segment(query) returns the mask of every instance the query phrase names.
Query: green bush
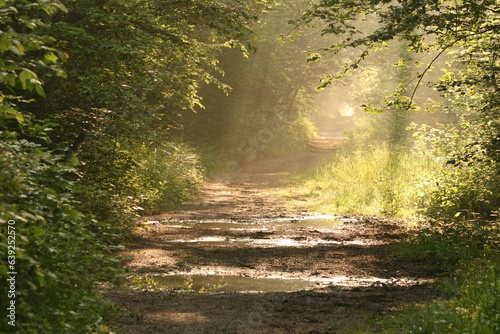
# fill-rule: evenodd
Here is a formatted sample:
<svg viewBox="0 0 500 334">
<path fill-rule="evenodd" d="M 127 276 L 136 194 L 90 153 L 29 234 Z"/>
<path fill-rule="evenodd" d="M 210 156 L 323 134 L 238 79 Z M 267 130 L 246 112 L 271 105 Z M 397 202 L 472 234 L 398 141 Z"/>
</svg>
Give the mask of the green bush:
<svg viewBox="0 0 500 334">
<path fill-rule="evenodd" d="M 203 180 L 204 171 L 200 164 L 198 156 L 188 146 L 181 144 L 167 143 L 155 148 L 143 146 L 137 150 L 137 164 L 132 168 L 128 172 L 120 183 L 124 184 L 125 188 L 124 192 L 129 196 L 137 200 L 137 204 L 145 214 L 159 213 L 163 210 L 174 209 L 184 202 L 194 198 L 194 197 L 200 190 Z"/>
<path fill-rule="evenodd" d="M 452 298 L 448 299 L 436 300 L 432 303 L 411 308 L 402 313 L 385 319 L 382 324 L 386 329 L 385 333 L 411 334 L 457 333 L 480 334 L 494 334 L 500 332 L 500 278 L 499 271 L 500 267 L 498 262 L 484 261 L 479 261 L 474 263 L 468 262 L 465 274 L 461 279 L 449 279 L 440 283 L 439 287 L 452 294 Z"/>
<path fill-rule="evenodd" d="M 476 119 L 473 125 L 471 121 L 467 121 L 459 127 L 448 125 L 441 125 L 432 128 L 424 125 L 417 129 L 414 135 L 417 139 L 416 143 L 421 151 L 427 149 L 429 153 L 436 160 L 441 161 L 441 165 L 434 181 L 436 186 L 428 195 L 429 201 L 425 208 L 427 215 L 437 219 L 441 218 L 446 219 L 458 216 L 471 219 L 480 214 L 483 219 L 487 219 L 489 214 L 500 207 L 500 175 L 499 160 L 492 157 L 491 144 L 494 140 L 490 138 L 480 138 L 478 134 L 483 133 L 481 119 Z"/>
<path fill-rule="evenodd" d="M 385 318 L 382 323 L 387 333 L 454 333 L 491 334 L 500 332 L 500 246 L 498 238 L 500 234 L 500 221 L 498 217 L 498 212 L 492 212 L 488 220 L 482 219 L 479 215 L 474 219 L 457 218 L 446 221 L 434 221 L 427 227 L 422 229 L 413 237 L 399 245 L 401 252 L 408 257 L 420 259 L 427 269 L 446 275 L 437 280 L 436 288 L 443 293 L 445 298 L 436 300 L 427 304 L 409 308 L 393 316 Z"/>
<path fill-rule="evenodd" d="M 83 214 L 74 207 L 78 205 L 72 194 L 76 188 L 71 180 L 74 176 L 74 168 L 64 163 L 62 157 L 55 155 L 36 144 L 25 140 L 18 140 L 12 135 L 2 134 L 0 145 L 0 218 L 2 232 L 0 236 L 0 268 L 1 280 L 5 283 L 7 272 L 17 271 L 15 283 L 15 299 L 7 299 L 8 285 L 1 284 L 2 333 L 11 330 L 4 313 L 10 300 L 16 300 L 16 330 L 21 333 L 81 333 L 106 332 L 107 328 L 103 322 L 106 304 L 95 288 L 99 282 L 112 281 L 120 275 L 116 259 L 108 255 L 114 248 L 103 241 L 111 238 L 109 225 L 97 221 L 91 216 Z M 9 250 L 7 237 L 8 221 L 15 222 L 15 263 L 13 268 L 8 267 L 6 262 Z"/>
<path fill-rule="evenodd" d="M 82 204 L 78 207 L 83 211 L 94 214 L 102 221 L 111 223 L 124 237 L 140 215 L 154 214 L 166 210 L 173 209 L 197 195 L 204 179 L 204 169 L 201 165 L 197 153 L 186 144 L 169 142 L 152 144 L 137 144 L 131 141 L 118 144 L 109 144 L 105 138 L 85 143 L 85 150 L 79 155 L 82 162 L 78 169 L 81 176 L 78 183 L 87 188 L 77 194 Z"/>
<path fill-rule="evenodd" d="M 480 219 L 461 219 L 457 217 L 448 221 L 438 221 L 432 220 L 427 226 L 422 228 L 412 237 L 400 244 L 400 249 L 407 256 L 422 259 L 428 269 L 453 273 L 460 262 L 469 262 L 475 259 L 480 259 L 489 254 L 498 247 L 498 239 L 500 228 L 499 221 L 495 219 L 486 220 Z M 497 213 L 493 212 L 491 217 L 496 218 Z"/>
</svg>

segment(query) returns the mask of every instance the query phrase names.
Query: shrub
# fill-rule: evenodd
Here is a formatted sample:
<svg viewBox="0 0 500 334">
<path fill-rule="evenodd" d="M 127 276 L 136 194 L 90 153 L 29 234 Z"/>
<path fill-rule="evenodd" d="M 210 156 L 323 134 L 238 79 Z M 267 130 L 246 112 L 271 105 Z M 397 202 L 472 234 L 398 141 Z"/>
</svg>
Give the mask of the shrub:
<svg viewBox="0 0 500 334">
<path fill-rule="evenodd" d="M 120 183 L 125 185 L 124 193 L 136 199 L 138 204 L 145 214 L 157 213 L 163 210 L 174 209 L 184 202 L 193 198 L 199 191 L 204 178 L 203 177 L 204 171 L 200 163 L 197 155 L 188 146 L 181 144 L 167 143 L 154 148 L 144 146 L 137 152 L 137 164 L 125 175 Z"/>
<path fill-rule="evenodd" d="M 24 333 L 81 333 L 106 332 L 107 328 L 103 322 L 105 303 L 95 288 L 98 282 L 111 281 L 119 276 L 120 271 L 117 267 L 116 259 L 106 254 L 114 249 L 103 241 L 110 238 L 108 225 L 99 222 L 91 216 L 83 214 L 74 207 L 79 204 L 75 201 L 73 194 L 75 187 L 71 179 L 75 173 L 73 167 L 62 162 L 62 157 L 55 155 L 31 142 L 2 134 L 0 145 L 0 218 L 2 232 L 0 236 L 0 268 L 1 280 L 5 283 L 7 272 L 17 271 L 15 287 L 16 317 L 16 331 Z M 15 222 L 15 262 L 13 269 L 7 266 L 8 244 L 7 235 L 8 221 Z M 3 314 L 7 308 L 7 286 L 2 284 L 1 293 L 1 308 Z M 2 332 L 10 327 L 2 316 Z"/>
<path fill-rule="evenodd" d="M 386 329 L 385 333 L 412 334 L 451 333 L 486 334 L 500 333 L 500 285 L 499 264 L 488 261 L 480 261 L 475 263 L 468 263 L 465 275 L 460 279 L 449 279 L 441 282 L 439 287 L 454 295 L 453 298 L 435 301 L 429 304 L 418 306 L 408 309 L 404 312 L 385 319 L 382 323 Z"/>
<path fill-rule="evenodd" d="M 451 273 L 456 269 L 460 262 L 469 262 L 473 260 L 482 258 L 498 247 L 498 239 L 500 227 L 499 222 L 495 219 L 486 220 L 480 219 L 461 219 L 458 217 L 447 221 L 439 220 L 441 221 L 432 220 L 427 226 L 422 228 L 414 235 L 400 245 L 401 251 L 407 256 L 421 259 L 429 269 Z M 493 213 L 493 218 L 496 218 L 496 213 Z"/>
</svg>

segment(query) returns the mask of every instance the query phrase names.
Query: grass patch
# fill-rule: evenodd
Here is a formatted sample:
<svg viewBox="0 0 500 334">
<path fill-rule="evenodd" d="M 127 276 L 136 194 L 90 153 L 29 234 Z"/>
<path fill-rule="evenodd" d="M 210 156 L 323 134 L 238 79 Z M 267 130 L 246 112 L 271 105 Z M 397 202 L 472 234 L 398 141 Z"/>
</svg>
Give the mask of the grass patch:
<svg viewBox="0 0 500 334">
<path fill-rule="evenodd" d="M 424 151 L 405 151 L 400 148 L 394 148 L 387 144 L 374 146 L 355 148 L 347 146 L 340 150 L 327 160 L 314 172 L 309 171 L 292 181 L 293 189 L 288 196 L 292 200 L 306 198 L 310 203 L 311 208 L 322 213 L 374 215 L 385 216 L 414 217 L 420 214 L 420 209 L 428 198 L 428 193 L 432 191 L 434 182 L 440 169 L 439 163 Z"/>
<path fill-rule="evenodd" d="M 465 272 L 458 278 L 449 278 L 440 282 L 438 287 L 452 297 L 444 300 L 436 300 L 428 304 L 415 306 L 395 315 L 385 318 L 381 323 L 385 333 L 401 334 L 406 333 L 424 334 L 431 333 L 455 333 L 488 334 L 500 333 L 500 281 L 499 262 L 493 263 L 489 261 L 481 261 L 480 263 L 470 262 L 464 265 Z"/>
</svg>

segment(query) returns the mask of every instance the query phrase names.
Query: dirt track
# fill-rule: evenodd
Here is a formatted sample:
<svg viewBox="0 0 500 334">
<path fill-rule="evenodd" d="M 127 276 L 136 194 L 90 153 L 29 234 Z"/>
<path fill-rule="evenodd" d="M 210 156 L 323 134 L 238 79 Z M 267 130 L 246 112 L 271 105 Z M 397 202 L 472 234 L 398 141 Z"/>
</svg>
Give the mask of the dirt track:
<svg viewBox="0 0 500 334">
<path fill-rule="evenodd" d="M 137 231 L 135 241 L 129 245 L 127 265 L 135 275 L 204 275 L 208 274 L 232 277 L 298 279 L 313 283 L 304 291 L 239 292 L 202 292 L 159 288 L 153 284 L 136 289 L 126 288 L 110 291 L 109 296 L 129 314 L 113 326 L 118 333 L 347 333 L 371 323 L 369 320 L 380 314 L 401 308 L 404 304 L 428 298 L 432 295 L 428 285 L 431 279 L 417 269 L 416 265 L 392 253 L 392 245 L 400 239 L 405 231 L 405 227 L 397 222 L 368 219 L 346 219 L 338 221 L 316 217 L 306 209 L 306 202 L 300 207 L 287 204 L 280 192 L 286 188 L 284 177 L 294 172 L 313 167 L 321 159 L 321 155 L 303 154 L 253 162 L 233 172 L 221 175 L 208 182 L 199 200 L 181 210 L 147 218 Z"/>
</svg>

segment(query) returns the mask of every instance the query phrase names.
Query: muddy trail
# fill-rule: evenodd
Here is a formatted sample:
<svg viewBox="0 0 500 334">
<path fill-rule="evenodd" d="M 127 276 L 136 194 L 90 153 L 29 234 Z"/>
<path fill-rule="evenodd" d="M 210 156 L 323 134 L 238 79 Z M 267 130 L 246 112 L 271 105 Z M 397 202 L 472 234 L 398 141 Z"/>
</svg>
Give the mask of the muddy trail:
<svg viewBox="0 0 500 334">
<path fill-rule="evenodd" d="M 406 304 L 432 298 L 432 291 L 429 286 L 432 280 L 413 263 L 393 253 L 393 245 L 403 237 L 406 227 L 398 222 L 364 218 L 326 216 L 308 212 L 307 205 L 288 204 L 283 195 L 286 176 L 315 166 L 334 145 L 331 140 L 320 139 L 311 143 L 323 149 L 304 154 L 255 161 L 232 172 L 217 176 L 207 183 L 199 200 L 181 209 L 145 219 L 135 233 L 135 239 L 128 245 L 126 265 L 131 272 L 127 283 L 120 288 L 111 290 L 108 294 L 124 311 L 124 315 L 112 327 L 117 333 L 350 333 L 362 327 L 377 331 L 374 319 L 381 314 L 401 309 Z"/>
</svg>

